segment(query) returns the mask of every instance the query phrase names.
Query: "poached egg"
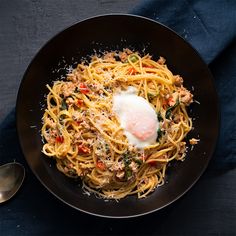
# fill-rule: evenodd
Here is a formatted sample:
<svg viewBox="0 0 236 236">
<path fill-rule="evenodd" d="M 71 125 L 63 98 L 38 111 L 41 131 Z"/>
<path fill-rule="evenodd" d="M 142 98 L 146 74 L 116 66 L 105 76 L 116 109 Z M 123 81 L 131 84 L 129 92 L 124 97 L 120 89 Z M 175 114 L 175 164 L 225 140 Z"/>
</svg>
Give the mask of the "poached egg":
<svg viewBox="0 0 236 236">
<path fill-rule="evenodd" d="M 138 148 L 143 148 L 152 144 L 156 142 L 157 135 L 157 131 L 159 127 L 159 124 L 156 113 L 152 106 L 149 103 L 149 102 L 142 97 L 135 95 L 136 89 L 133 87 L 129 87 L 127 91 L 121 92 L 113 96 L 113 110 L 117 116 L 127 138 L 129 143 L 133 145 Z"/>
</svg>

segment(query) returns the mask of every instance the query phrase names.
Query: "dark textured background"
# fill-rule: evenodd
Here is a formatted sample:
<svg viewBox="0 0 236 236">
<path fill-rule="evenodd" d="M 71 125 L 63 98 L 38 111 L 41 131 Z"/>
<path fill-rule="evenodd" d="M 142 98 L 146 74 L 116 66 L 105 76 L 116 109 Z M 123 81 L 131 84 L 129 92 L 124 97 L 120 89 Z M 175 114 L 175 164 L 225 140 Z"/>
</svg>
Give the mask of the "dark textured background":
<svg viewBox="0 0 236 236">
<path fill-rule="evenodd" d="M 212 160 L 207 170 L 194 187 L 183 197 L 175 203 L 159 212 L 135 219 L 115 220 L 99 218 L 84 214 L 68 207 L 51 195 L 35 178 L 22 157 L 14 157 L 14 152 L 9 152 L 10 157 L 4 157 L 0 162 L 16 159 L 24 164 L 27 169 L 25 182 L 19 193 L 11 200 L 0 206 L 0 235 L 122 235 L 138 234 L 143 235 L 236 235 L 236 170 L 232 168 L 221 168 L 216 163 L 217 158 Z M 66 1 L 36 0 L 0 0 L 0 108 L 0 124 L 14 119 L 12 111 L 15 105 L 17 91 L 24 72 L 29 62 L 42 45 L 57 32 L 78 21 L 91 16 L 104 13 L 119 12 L 126 13 L 131 11 L 142 0 L 70 0 Z M 218 89 L 226 83 L 221 79 L 225 72 L 220 70 L 223 63 L 235 66 L 236 44 L 232 43 L 223 54 L 225 60 L 215 59 L 212 68 L 218 81 Z M 0 132 L 0 150 L 6 149 L 13 146 L 19 150 L 18 142 L 15 136 L 14 123 L 9 123 Z M 223 159 L 227 153 L 220 152 L 219 158 Z M 5 132 L 12 132 L 12 135 L 5 137 Z M 229 153 L 235 156 L 234 150 L 228 149 Z M 227 90 L 224 95 L 227 96 Z"/>
</svg>

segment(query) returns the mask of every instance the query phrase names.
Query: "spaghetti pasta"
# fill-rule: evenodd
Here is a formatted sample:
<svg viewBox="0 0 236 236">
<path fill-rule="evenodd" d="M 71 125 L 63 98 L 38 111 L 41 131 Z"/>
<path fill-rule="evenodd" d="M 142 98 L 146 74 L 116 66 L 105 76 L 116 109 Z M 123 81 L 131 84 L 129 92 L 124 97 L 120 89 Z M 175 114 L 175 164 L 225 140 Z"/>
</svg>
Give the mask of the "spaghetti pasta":
<svg viewBox="0 0 236 236">
<path fill-rule="evenodd" d="M 139 198 L 145 197 L 157 187 L 164 183 L 168 163 L 174 160 L 184 160 L 186 153 L 186 144 L 185 139 L 187 134 L 192 128 L 192 119 L 188 116 L 186 108 L 191 104 L 193 96 L 183 85 L 183 80 L 181 76 L 172 74 L 162 57 L 156 62 L 149 54 L 143 56 L 128 49 L 119 52 L 107 52 L 101 56 L 93 55 L 89 63 L 82 62 L 67 76 L 66 80 L 55 81 L 52 86 L 47 85 L 49 92 L 47 96 L 47 105 L 43 117 L 42 135 L 45 141 L 42 151 L 46 156 L 54 158 L 58 169 L 66 175 L 73 178 L 81 178 L 85 189 L 103 198 L 118 199 L 134 194 Z M 141 149 L 129 143 L 127 138 L 113 109 L 113 95 L 121 91 L 126 91 L 130 86 L 134 87 L 137 95 L 144 98 L 156 112 L 160 126 L 157 131 L 157 141 Z"/>
</svg>

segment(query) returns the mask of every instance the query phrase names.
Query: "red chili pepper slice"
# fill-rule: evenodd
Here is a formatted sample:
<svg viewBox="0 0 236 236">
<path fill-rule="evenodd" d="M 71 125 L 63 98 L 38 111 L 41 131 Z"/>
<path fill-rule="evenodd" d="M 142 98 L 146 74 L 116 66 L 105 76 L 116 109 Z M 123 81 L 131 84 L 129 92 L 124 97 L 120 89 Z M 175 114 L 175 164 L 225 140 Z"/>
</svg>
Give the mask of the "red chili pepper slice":
<svg viewBox="0 0 236 236">
<path fill-rule="evenodd" d="M 97 167 L 102 170 L 105 170 L 106 168 L 105 164 L 101 161 L 98 161 L 96 164 Z"/>
<path fill-rule="evenodd" d="M 83 145 L 79 145 L 78 148 L 79 148 L 79 152 L 86 153 L 84 154 L 89 153 L 90 153 L 90 149 L 87 147 Z"/>
<path fill-rule="evenodd" d="M 56 142 L 59 143 L 63 143 L 64 141 L 64 137 L 62 136 L 57 136 L 56 138 Z"/>
<path fill-rule="evenodd" d="M 163 100 L 162 106 L 163 105 L 166 106 L 164 105 L 173 106 L 175 103 L 175 101 L 173 97 L 172 96 L 167 99 Z"/>
<path fill-rule="evenodd" d="M 90 91 L 87 86 L 83 83 L 80 83 L 79 86 L 80 92 L 84 94 L 88 94 Z"/>
<path fill-rule="evenodd" d="M 130 67 L 127 72 L 129 73 L 127 74 L 133 75 L 137 72 L 133 67 Z"/>
<path fill-rule="evenodd" d="M 82 99 L 78 99 L 77 101 L 77 105 L 80 107 L 83 106 L 84 102 Z"/>
</svg>

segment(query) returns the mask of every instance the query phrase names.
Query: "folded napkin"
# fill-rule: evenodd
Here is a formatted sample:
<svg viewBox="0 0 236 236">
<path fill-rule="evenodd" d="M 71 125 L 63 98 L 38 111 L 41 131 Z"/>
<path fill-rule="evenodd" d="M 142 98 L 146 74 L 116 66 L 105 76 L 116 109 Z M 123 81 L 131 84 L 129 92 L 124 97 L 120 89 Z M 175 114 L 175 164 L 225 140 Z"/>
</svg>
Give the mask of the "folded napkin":
<svg viewBox="0 0 236 236">
<path fill-rule="evenodd" d="M 236 90 L 236 28 L 236 1 L 222 1 L 218 0 L 214 1 L 194 0 L 144 0 L 141 4 L 134 9 L 131 13 L 144 16 L 155 20 L 168 26 L 180 35 L 194 47 L 209 66 L 215 79 L 216 88 L 218 94 L 221 112 L 221 122 L 220 135 L 213 161 L 211 163 L 214 168 L 236 168 L 236 97 L 234 94 Z"/>
<path fill-rule="evenodd" d="M 170 0 L 144 0 L 141 5 L 135 8 L 132 13 L 154 19 L 170 27 L 189 42 L 200 54 L 207 64 L 211 62 L 235 39 L 236 33 L 236 5 L 235 1 L 222 1 L 218 0 L 214 1 L 192 0 L 178 0 L 174 1 Z"/>
</svg>

